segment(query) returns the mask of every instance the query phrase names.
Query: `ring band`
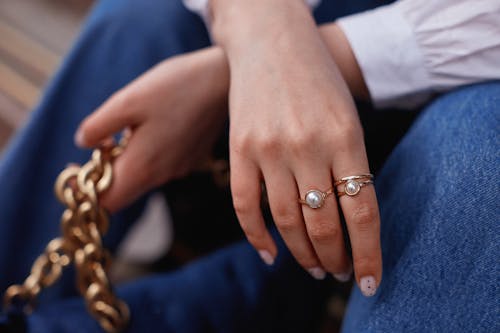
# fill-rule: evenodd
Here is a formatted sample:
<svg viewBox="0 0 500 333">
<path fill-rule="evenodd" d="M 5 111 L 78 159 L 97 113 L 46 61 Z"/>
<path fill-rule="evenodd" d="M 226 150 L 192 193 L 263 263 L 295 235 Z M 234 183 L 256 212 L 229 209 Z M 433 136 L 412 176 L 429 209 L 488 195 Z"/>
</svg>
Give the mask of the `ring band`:
<svg viewBox="0 0 500 333">
<path fill-rule="evenodd" d="M 335 181 L 334 184 L 335 188 L 340 185 L 344 185 L 343 187 L 343 191 L 337 189 L 336 192 L 337 197 L 340 197 L 344 195 L 353 196 L 357 195 L 360 191 L 362 187 L 373 184 L 373 178 L 374 178 L 373 174 L 360 174 L 362 175 L 357 175 L 344 177 L 339 180 Z"/>
<path fill-rule="evenodd" d="M 347 182 L 344 186 L 344 191 L 337 191 L 337 197 L 340 197 L 344 195 L 353 196 L 357 195 L 360 191 L 362 187 L 372 184 L 373 184 L 373 180 L 360 181 L 352 180 Z"/>
<path fill-rule="evenodd" d="M 322 191 L 314 189 L 310 190 L 304 195 L 304 199 L 299 199 L 299 203 L 306 205 L 313 209 L 317 209 L 323 206 L 326 197 L 334 192 L 333 188 L 330 188 L 330 189 L 326 191 Z"/>
<path fill-rule="evenodd" d="M 334 182 L 334 187 L 346 182 L 350 180 L 365 179 L 373 179 L 375 175 L 371 174 L 362 174 L 360 175 L 350 176 L 344 177 Z"/>
</svg>

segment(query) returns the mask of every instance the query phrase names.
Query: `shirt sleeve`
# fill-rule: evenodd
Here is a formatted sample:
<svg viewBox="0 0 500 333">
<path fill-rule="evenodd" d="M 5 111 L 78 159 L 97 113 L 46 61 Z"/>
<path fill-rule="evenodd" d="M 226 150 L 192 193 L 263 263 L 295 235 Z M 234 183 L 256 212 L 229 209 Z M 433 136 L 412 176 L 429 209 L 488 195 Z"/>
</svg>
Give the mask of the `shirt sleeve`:
<svg viewBox="0 0 500 333">
<path fill-rule="evenodd" d="M 210 18 L 208 6 L 210 0 L 183 0 L 184 6 L 193 12 L 201 16 L 208 28 L 210 25 Z M 318 6 L 322 0 L 304 0 L 312 9 Z"/>
<path fill-rule="evenodd" d="M 414 107 L 424 102 L 435 93 L 446 91 L 458 86 L 489 80 L 500 79 L 500 0 L 401 0 L 392 4 L 369 11 L 342 18 L 337 21 L 349 41 L 361 69 L 372 99 L 376 107 Z"/>
</svg>

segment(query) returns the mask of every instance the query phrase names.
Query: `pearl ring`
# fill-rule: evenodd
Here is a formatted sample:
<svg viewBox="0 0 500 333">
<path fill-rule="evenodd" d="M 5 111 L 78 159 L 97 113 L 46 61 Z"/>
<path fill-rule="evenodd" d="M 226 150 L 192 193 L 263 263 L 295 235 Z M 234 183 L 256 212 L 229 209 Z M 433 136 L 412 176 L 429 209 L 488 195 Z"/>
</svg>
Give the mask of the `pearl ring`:
<svg viewBox="0 0 500 333">
<path fill-rule="evenodd" d="M 351 176 L 344 177 L 339 180 L 334 181 L 334 187 L 326 191 L 314 189 L 307 191 L 303 199 L 299 199 L 299 203 L 306 205 L 313 209 L 317 209 L 323 206 L 325 201 L 326 197 L 333 193 L 335 188 L 336 188 L 340 185 L 344 185 L 343 190 L 336 190 L 336 194 L 339 198 L 344 195 L 353 196 L 357 195 L 360 191 L 362 187 L 373 184 L 373 174 L 363 174 L 359 175 Z"/>
<path fill-rule="evenodd" d="M 311 208 L 315 209 L 319 208 L 324 205 L 325 198 L 329 195 L 333 193 L 333 188 L 326 191 L 322 191 L 314 189 L 310 190 L 305 194 L 304 199 L 299 199 L 299 202 L 304 205 L 308 205 Z"/>
<path fill-rule="evenodd" d="M 344 195 L 353 196 L 357 195 L 360 191 L 362 187 L 373 184 L 373 180 L 374 176 L 371 174 L 361 174 L 363 175 L 350 176 L 341 178 L 341 179 L 334 182 L 334 188 L 340 185 L 344 185 L 343 191 L 337 190 L 337 196 L 340 197 Z"/>
</svg>

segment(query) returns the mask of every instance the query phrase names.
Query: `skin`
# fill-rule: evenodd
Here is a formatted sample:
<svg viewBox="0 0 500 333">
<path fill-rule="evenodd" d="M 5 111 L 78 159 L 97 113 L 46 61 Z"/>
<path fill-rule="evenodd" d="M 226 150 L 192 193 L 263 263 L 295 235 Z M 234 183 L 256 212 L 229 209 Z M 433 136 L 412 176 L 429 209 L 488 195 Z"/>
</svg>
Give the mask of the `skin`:
<svg viewBox="0 0 500 333">
<path fill-rule="evenodd" d="M 343 33 L 334 23 L 317 28 L 303 0 L 212 0 L 212 36 L 218 46 L 164 61 L 115 94 L 81 124 L 75 139 L 80 146 L 93 147 L 120 130 L 130 126 L 133 134 L 128 148 L 115 164 L 116 181 L 103 199 L 103 204 L 113 211 L 125 206 L 149 190 L 167 181 L 185 175 L 207 156 L 227 116 L 227 100 L 229 96 L 231 186 L 234 204 L 240 223 L 250 243 L 259 251 L 267 251 L 274 259 L 277 254 L 276 246 L 265 227 L 260 207 L 261 183 L 265 184 L 274 221 L 291 252 L 306 270 L 318 269 L 335 274 L 348 275 L 352 268 L 344 244 L 335 195 L 328 196 L 324 206 L 316 211 L 297 202 L 310 189 L 326 190 L 332 186 L 333 179 L 369 172 L 362 130 L 352 98 L 369 98 L 368 93 L 358 65 Z M 345 216 L 352 248 L 354 270 L 358 284 L 362 277 L 373 276 L 378 285 L 381 279 L 382 265 L 379 234 L 380 224 L 377 202 L 373 186 L 367 186 L 355 197 L 340 197 L 340 206 Z"/>
</svg>

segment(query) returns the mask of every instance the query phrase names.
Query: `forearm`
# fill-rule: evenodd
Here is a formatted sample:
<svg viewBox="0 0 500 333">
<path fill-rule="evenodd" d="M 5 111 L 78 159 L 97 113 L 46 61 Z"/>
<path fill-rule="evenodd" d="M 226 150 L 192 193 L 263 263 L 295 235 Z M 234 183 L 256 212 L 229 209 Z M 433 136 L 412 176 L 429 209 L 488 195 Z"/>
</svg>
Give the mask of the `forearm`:
<svg viewBox="0 0 500 333">
<path fill-rule="evenodd" d="M 310 61 L 314 61 L 318 49 L 329 52 L 353 95 L 360 99 L 368 99 L 369 95 L 360 69 L 348 42 L 340 28 L 334 23 L 323 25 L 318 29 L 303 0 L 278 0 L 274 1 L 260 0 L 251 1 L 237 0 L 211 0 L 212 28 L 212 35 L 217 44 L 221 45 L 225 50 L 230 62 L 235 62 L 244 55 L 264 48 L 270 51 L 269 57 L 280 56 L 280 50 L 285 51 L 289 48 L 299 48 L 304 45 L 300 53 Z M 310 43 L 321 44 L 321 47 L 314 47 L 314 53 L 309 50 Z"/>
<path fill-rule="evenodd" d="M 351 92 L 354 97 L 360 100 L 369 100 L 370 96 L 360 67 L 356 59 L 349 42 L 342 30 L 336 23 L 330 23 L 319 26 L 319 31 L 325 44 L 338 67 Z"/>
</svg>

